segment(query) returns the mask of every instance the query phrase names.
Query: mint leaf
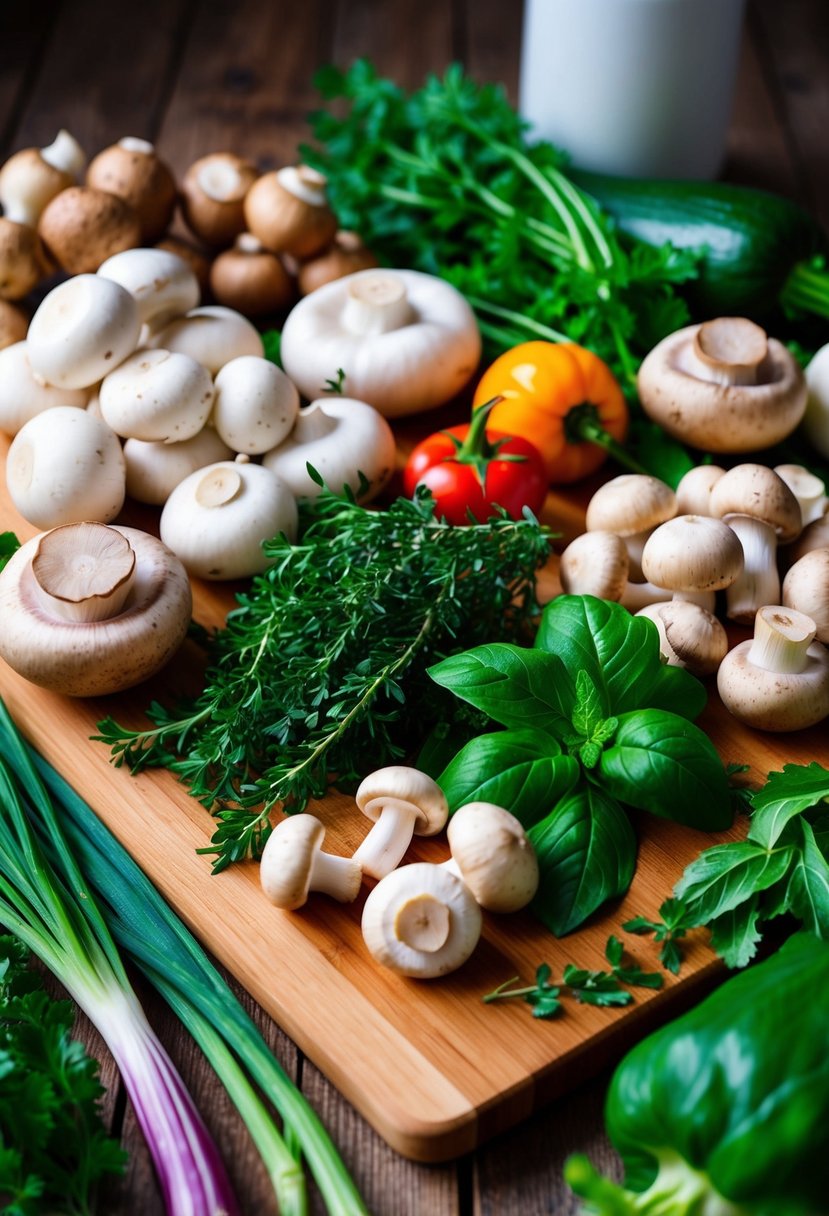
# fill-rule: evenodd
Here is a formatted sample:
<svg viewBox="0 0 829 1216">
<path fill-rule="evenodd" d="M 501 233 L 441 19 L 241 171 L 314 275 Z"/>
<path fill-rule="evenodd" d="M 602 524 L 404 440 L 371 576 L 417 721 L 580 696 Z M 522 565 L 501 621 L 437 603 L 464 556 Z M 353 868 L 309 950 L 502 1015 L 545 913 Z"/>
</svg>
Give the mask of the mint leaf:
<svg viewBox="0 0 829 1216">
<path fill-rule="evenodd" d="M 469 802 L 484 801 L 508 808 L 526 829 L 544 817 L 557 802 L 576 785 L 579 775 L 578 763 L 574 758 L 562 754 L 561 747 L 553 736 L 545 732 L 528 728 L 523 730 L 508 730 L 481 735 L 468 742 L 453 758 L 437 779 L 452 811 Z"/>
<path fill-rule="evenodd" d="M 764 787 L 752 797 L 753 813 L 747 838 L 767 848 L 772 848 L 791 819 L 809 809 L 829 801 L 829 771 L 815 761 L 806 766 L 786 764 L 781 772 L 770 773 Z"/>
<path fill-rule="evenodd" d="M 563 738 L 569 729 L 575 694 L 574 687 L 559 657 L 505 643 L 479 646 L 446 659 L 427 670 L 433 680 L 504 726 L 516 729 L 531 727 Z"/>
<path fill-rule="evenodd" d="M 609 899 L 623 893 L 629 886 L 635 867 L 637 845 L 635 835 L 627 817 L 617 802 L 592 783 L 585 783 L 565 796 L 545 818 L 530 828 L 528 835 L 538 857 L 540 876 L 539 890 L 531 906 L 533 911 L 554 934 L 562 936 L 574 929 Z"/>
</svg>

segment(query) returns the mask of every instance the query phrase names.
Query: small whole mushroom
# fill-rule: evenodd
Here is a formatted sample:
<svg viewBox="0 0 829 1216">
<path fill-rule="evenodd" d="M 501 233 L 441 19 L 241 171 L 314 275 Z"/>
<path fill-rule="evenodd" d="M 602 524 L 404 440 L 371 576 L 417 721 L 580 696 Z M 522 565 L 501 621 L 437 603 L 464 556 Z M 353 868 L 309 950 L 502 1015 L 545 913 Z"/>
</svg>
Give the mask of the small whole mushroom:
<svg viewBox="0 0 829 1216">
<path fill-rule="evenodd" d="M 35 228 L 42 212 L 54 196 L 77 182 L 85 163 L 85 156 L 76 139 L 67 130 L 60 130 L 53 143 L 41 149 L 29 148 L 17 152 L 0 168 L 0 204 L 7 219 Z"/>
<path fill-rule="evenodd" d="M 710 516 L 710 497 L 715 484 L 726 470 L 721 467 L 713 464 L 696 465 L 683 475 L 676 487 L 677 514 L 682 515 L 692 514 L 702 516 Z"/>
<path fill-rule="evenodd" d="M 268 249 L 275 253 L 287 253 L 300 260 L 310 258 L 328 245 L 337 231 L 337 221 L 328 204 L 326 193 L 326 179 L 322 174 L 305 165 L 285 167 L 262 175 L 250 188 L 243 203 L 247 229 Z"/>
<path fill-rule="evenodd" d="M 140 331 L 140 321 L 136 302 L 132 295 L 117 283 L 94 275 L 78 275 L 59 284 L 43 300 L 32 318 L 27 337 L 28 358 L 34 377 L 65 389 L 87 388 L 96 384 L 136 349 Z"/>
<path fill-rule="evenodd" d="M 153 334 L 150 344 L 170 351 L 189 355 L 215 375 L 230 361 L 244 355 L 264 356 L 264 348 L 261 336 L 249 320 L 236 311 L 217 305 L 198 307 L 174 320 Z"/>
<path fill-rule="evenodd" d="M 262 854 L 259 873 L 261 886 L 270 902 L 283 909 L 292 911 L 304 906 L 311 891 L 325 894 L 341 902 L 353 902 L 360 888 L 362 875 L 359 865 L 352 859 L 324 852 L 322 846 L 325 833 L 324 824 L 313 815 L 302 813 L 289 816 L 281 821 L 269 835 Z"/>
<path fill-rule="evenodd" d="M 311 258 L 300 263 L 297 273 L 297 282 L 301 296 L 306 295 L 327 283 L 362 270 L 377 267 L 378 263 L 377 258 L 364 244 L 360 236 L 353 231 L 340 230 L 335 235 L 331 244 Z"/>
<path fill-rule="evenodd" d="M 646 617 L 654 622 L 660 635 L 660 650 L 667 664 L 684 668 L 700 678 L 713 674 L 719 667 L 728 650 L 728 641 L 725 629 L 713 613 L 695 602 L 674 598 L 673 600 L 648 605 L 639 610 L 636 615 Z"/>
<path fill-rule="evenodd" d="M 134 529 L 83 522 L 54 529 L 23 544 L 0 573 L 0 655 L 18 674 L 39 685 L 69 696 L 99 696 L 129 688 L 158 671 L 180 647 L 189 626 L 192 602 L 189 582 L 181 563 L 154 537 Z"/>
<path fill-rule="evenodd" d="M 466 883 L 443 866 L 417 863 L 401 867 L 386 875 L 369 893 L 363 909 L 362 932 L 367 948 L 376 961 L 400 975 L 421 979 L 434 978 L 447 974 L 461 966 L 472 954 L 480 938 L 483 913 Z"/>
<path fill-rule="evenodd" d="M 0 431 L 12 436 L 16 434 L 26 422 L 45 410 L 57 406 L 71 406 L 83 409 L 86 405 L 90 394 L 88 389 L 66 389 L 51 385 L 35 379 L 29 363 L 27 342 L 23 340 L 0 350 Z"/>
<path fill-rule="evenodd" d="M 133 208 L 138 217 L 141 230 L 141 240 L 150 243 L 158 239 L 171 222 L 177 199 L 176 184 L 171 170 L 158 156 L 152 143 L 143 139 L 127 136 L 97 154 L 90 163 L 87 172 L 87 185 L 120 197 Z"/>
<path fill-rule="evenodd" d="M 815 621 L 817 639 L 824 644 L 829 643 L 829 546 L 810 550 L 790 567 L 783 581 L 782 592 L 782 603 L 787 607 L 800 611 Z"/>
<path fill-rule="evenodd" d="M 284 440 L 290 433 L 299 413 L 299 395 L 297 389 L 282 370 L 266 359 L 253 355 L 243 355 L 225 364 L 215 378 L 215 399 L 211 421 L 222 440 L 234 451 L 251 455 L 264 453 Z M 295 490 L 277 469 L 272 468 L 266 460 L 265 467 L 271 467 L 296 496 Z"/>
<path fill-rule="evenodd" d="M 192 438 L 204 427 L 213 406 L 214 388 L 210 372 L 199 363 L 187 355 L 160 349 L 138 350 L 102 380 L 98 396 L 101 413 L 105 421 L 118 435 L 148 441 L 174 443 Z"/>
<path fill-rule="evenodd" d="M 155 442 L 129 438 L 124 445 L 123 452 L 126 465 L 126 492 L 129 497 L 139 502 L 162 506 L 178 484 L 197 470 L 218 462 L 233 460 L 234 454 L 211 426 L 206 426 L 190 439 L 175 443 Z"/>
<path fill-rule="evenodd" d="M 684 328 L 663 339 L 643 360 L 637 378 L 638 392 L 644 411 L 673 437 L 705 451 L 728 453 L 750 452 L 769 447 L 791 434 L 803 417 L 807 400 L 806 381 L 799 365 L 785 346 L 746 318 L 720 318 Z"/>
<path fill-rule="evenodd" d="M 653 531 L 644 546 L 641 559 L 642 571 L 648 581 L 657 587 L 671 592 L 676 599 L 693 600 L 712 613 L 715 606 L 715 592 L 731 586 L 743 572 L 744 559 L 742 546 L 734 530 L 721 520 L 707 516 L 689 514 L 675 517 L 663 523 Z"/>
<path fill-rule="evenodd" d="M 606 482 L 591 496 L 586 513 L 586 527 L 589 532 L 597 530 L 614 532 L 624 539 L 628 554 L 630 579 L 636 581 L 642 577 L 641 558 L 644 544 L 655 527 L 676 516 L 676 497 L 674 491 L 660 479 L 645 474 L 622 474 Z"/>
<path fill-rule="evenodd" d="M 241 233 L 231 248 L 219 254 L 211 265 L 209 279 L 210 287 L 217 303 L 234 309 L 248 317 L 258 317 L 287 310 L 295 299 L 295 284 L 279 257 L 268 249 L 251 233 Z"/>
<path fill-rule="evenodd" d="M 357 807 L 372 821 L 373 826 L 355 853 L 354 858 L 365 873 L 379 879 L 390 873 L 402 859 L 414 835 L 430 836 L 440 832 L 446 824 L 449 808 L 443 792 L 434 780 L 419 770 L 404 766 L 389 766 L 369 774 L 361 783 L 356 793 Z"/>
<path fill-rule="evenodd" d="M 623 539 L 615 533 L 607 530 L 596 529 L 577 536 L 565 549 L 561 555 L 559 572 L 562 589 L 566 594 L 592 595 L 602 599 L 620 602 L 627 588 L 629 563 L 627 548 Z"/>
<path fill-rule="evenodd" d="M 186 171 L 181 186 L 181 205 L 185 221 L 193 233 L 209 247 L 226 247 L 245 229 L 244 198 L 258 176 L 258 170 L 254 164 L 230 152 L 216 152 L 197 160 Z"/>
<path fill-rule="evenodd" d="M 539 884 L 539 868 L 536 854 L 519 820 L 504 808 L 488 802 L 473 802 L 458 808 L 450 818 L 447 830 L 451 859 L 442 866 L 458 875 L 469 888 L 480 906 L 495 913 L 511 913 L 525 907 L 533 899 Z"/>
<path fill-rule="evenodd" d="M 34 229 L 0 216 L 0 300 L 20 300 L 30 293 L 44 277 L 47 270 L 45 254 L 39 237 Z"/>
<path fill-rule="evenodd" d="M 44 244 L 58 265 L 69 274 L 76 275 L 95 272 L 106 259 L 121 251 L 139 246 L 141 242 L 141 225 L 137 214 L 129 204 L 115 195 L 86 186 L 71 186 L 54 197 L 43 210 L 38 225 L 38 232 Z"/>
<path fill-rule="evenodd" d="M 201 293 L 196 276 L 186 261 L 175 254 L 161 249 L 137 248 L 123 251 L 105 260 L 98 269 L 97 275 L 116 282 L 132 295 L 136 302 L 140 319 L 150 332 L 155 332 L 173 319 L 198 307 Z"/>
</svg>

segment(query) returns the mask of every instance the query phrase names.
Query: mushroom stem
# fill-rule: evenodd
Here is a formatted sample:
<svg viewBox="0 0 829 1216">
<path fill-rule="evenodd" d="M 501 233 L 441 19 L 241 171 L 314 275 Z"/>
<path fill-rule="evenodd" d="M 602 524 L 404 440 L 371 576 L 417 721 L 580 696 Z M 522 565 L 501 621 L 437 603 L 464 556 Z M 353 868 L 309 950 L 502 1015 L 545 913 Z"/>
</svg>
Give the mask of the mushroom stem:
<svg viewBox="0 0 829 1216">
<path fill-rule="evenodd" d="M 323 174 L 306 165 L 286 166 L 277 171 L 276 176 L 280 186 L 291 194 L 312 206 L 324 207 L 327 203 L 326 187 L 327 179 Z"/>
<path fill-rule="evenodd" d="M 124 136 L 118 142 L 118 146 L 127 152 L 138 153 L 148 156 L 154 154 L 155 150 L 153 143 L 140 137 L 128 136 Z"/>
<path fill-rule="evenodd" d="M 342 316 L 343 327 L 350 333 L 359 336 L 367 336 L 385 333 L 404 327 L 414 319 L 414 313 L 408 299 L 404 282 L 399 278 L 379 271 L 375 273 L 365 272 L 349 284 Z"/>
<path fill-rule="evenodd" d="M 758 610 L 755 620 L 754 638 L 748 656 L 748 662 L 771 672 L 782 674 L 798 674 L 804 671 L 808 662 L 808 649 L 817 634 L 814 621 L 804 614 L 781 606 L 767 605 Z"/>
<path fill-rule="evenodd" d="M 631 612 L 635 613 L 649 605 L 664 603 L 669 601 L 673 597 L 671 592 L 645 581 L 646 582 L 628 582 L 621 597 L 620 603 Z"/>
<path fill-rule="evenodd" d="M 768 354 L 767 334 L 759 326 L 747 319 L 727 317 L 708 321 L 701 325 L 694 337 L 692 349 L 696 364 L 695 371 L 696 376 L 709 382 L 724 385 L 755 385 L 761 380 L 762 366 Z"/>
<path fill-rule="evenodd" d="M 340 424 L 339 420 L 325 412 L 322 401 L 314 401 L 298 413 L 292 432 L 292 438 L 294 442 L 304 444 L 313 442 L 324 437 L 337 429 Z"/>
<path fill-rule="evenodd" d="M 396 938 L 412 949 L 428 953 L 434 953 L 442 948 L 448 940 L 451 926 L 451 912 L 449 906 L 431 894 L 423 893 L 412 897 L 403 903 L 396 911 L 394 926 Z"/>
<path fill-rule="evenodd" d="M 802 466 L 794 464 L 775 465 L 775 471 L 788 486 L 796 498 L 800 507 L 803 527 L 823 517 L 829 505 L 823 480 Z"/>
<path fill-rule="evenodd" d="M 196 175 L 197 184 L 207 197 L 218 202 L 234 201 L 243 198 L 249 185 L 236 165 L 228 160 L 217 157 L 206 161 L 199 169 Z"/>
<path fill-rule="evenodd" d="M 674 591 L 672 596 L 673 600 L 694 603 L 709 612 L 714 613 L 716 605 L 716 599 L 715 592 L 711 590 L 705 590 L 703 591 Z"/>
<path fill-rule="evenodd" d="M 54 168 L 69 174 L 77 180 L 83 170 L 86 158 L 76 139 L 66 129 L 61 129 L 58 133 L 53 142 L 40 150 L 41 158 Z"/>
<path fill-rule="evenodd" d="M 750 624 L 759 608 L 765 605 L 778 603 L 781 594 L 780 581 L 776 563 L 776 536 L 774 528 L 761 520 L 741 515 L 732 515 L 725 520 L 737 535 L 744 552 L 744 571 L 727 590 L 727 614 L 730 619 Z"/>
<path fill-rule="evenodd" d="M 366 803 L 364 813 L 369 814 L 380 804 L 381 808 L 376 822 L 354 854 L 353 859 L 365 873 L 381 879 L 398 865 L 411 842 L 419 811 L 410 803 L 386 797 Z"/>
<path fill-rule="evenodd" d="M 325 894 L 341 902 L 351 902 L 355 899 L 362 881 L 362 872 L 358 863 L 353 859 L 323 852 L 319 849 L 315 854 L 311 869 L 309 889 Z"/>
<path fill-rule="evenodd" d="M 32 573 L 45 608 L 61 619 L 76 622 L 94 622 L 112 619 L 121 611 L 133 586 L 135 575 L 135 554 L 126 537 L 117 531 L 100 524 L 84 523 L 57 527 L 42 537 L 32 561 Z"/>
</svg>

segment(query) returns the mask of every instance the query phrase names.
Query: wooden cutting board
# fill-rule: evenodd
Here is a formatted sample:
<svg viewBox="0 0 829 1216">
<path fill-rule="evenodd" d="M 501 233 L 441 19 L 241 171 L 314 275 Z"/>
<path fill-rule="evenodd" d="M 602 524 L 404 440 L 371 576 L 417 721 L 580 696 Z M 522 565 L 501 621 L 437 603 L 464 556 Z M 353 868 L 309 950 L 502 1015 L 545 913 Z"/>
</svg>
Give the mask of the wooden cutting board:
<svg viewBox="0 0 829 1216">
<path fill-rule="evenodd" d="M 375 964 L 362 945 L 360 920 L 367 887 L 350 907 L 317 896 L 300 912 L 286 914 L 263 898 L 254 862 L 212 877 L 209 860 L 194 850 L 209 843 L 214 820 L 166 770 L 133 776 L 110 765 L 107 748 L 89 740 L 101 718 L 112 713 L 122 724 L 139 726 L 150 698 L 173 699 L 192 675 L 194 654 L 186 648 L 151 684 L 118 696 L 82 701 L 64 698 L 26 683 L 0 661 L 0 693 L 28 738 L 92 805 L 202 942 L 218 957 L 395 1150 L 412 1159 L 434 1163 L 460 1155 L 519 1121 L 620 1054 L 625 1046 L 690 1000 L 722 973 L 702 934 L 691 934 L 680 979 L 667 975 L 663 991 L 635 990 L 635 1003 L 622 1011 L 582 1007 L 568 1000 L 565 1014 L 553 1021 L 534 1020 L 523 1001 L 485 1006 L 480 997 L 514 975 L 530 983 L 540 962 L 548 962 L 557 976 L 568 961 L 587 968 L 603 967 L 606 938 L 636 913 L 653 917 L 687 862 L 706 846 L 742 833 L 741 825 L 717 838 L 643 815 L 637 822 L 641 841 L 638 867 L 630 892 L 568 938 L 556 940 L 527 914 L 485 917 L 484 937 L 472 959 L 459 971 L 440 981 L 414 981 L 397 977 Z M 735 724 L 714 696 L 701 721 L 727 762 L 749 763 L 748 781 L 757 783 L 787 762 L 829 761 L 823 729 L 787 736 L 759 735 Z M 365 835 L 364 820 L 348 797 L 334 793 L 311 808 L 328 826 L 326 848 L 350 855 Z M 208 626 L 219 624 L 232 601 L 231 589 L 218 585 L 196 585 L 194 616 Z M 576 498 L 550 494 L 543 519 L 569 538 L 581 529 L 582 510 Z M 26 539 L 37 531 L 18 516 L 0 487 L 0 527 Z M 406 860 L 443 861 L 449 856 L 444 837 L 416 843 Z M 656 947 L 648 940 L 626 937 L 633 955 L 647 970 L 656 968 Z M 554 564 L 544 580 L 548 596 L 557 589 Z M 141 518 L 150 527 L 153 512 Z"/>
</svg>

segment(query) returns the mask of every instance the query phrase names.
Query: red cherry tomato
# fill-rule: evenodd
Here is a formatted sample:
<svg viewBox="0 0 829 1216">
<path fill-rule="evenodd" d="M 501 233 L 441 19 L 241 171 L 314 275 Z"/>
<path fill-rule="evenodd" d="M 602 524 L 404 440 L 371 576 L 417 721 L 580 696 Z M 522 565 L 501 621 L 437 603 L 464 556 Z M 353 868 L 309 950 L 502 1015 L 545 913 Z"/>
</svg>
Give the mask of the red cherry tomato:
<svg viewBox="0 0 829 1216">
<path fill-rule="evenodd" d="M 484 522 L 495 514 L 495 505 L 504 509 L 511 518 L 520 519 L 524 505 L 537 514 L 545 500 L 548 484 L 543 458 L 536 447 L 525 439 L 484 431 L 485 413 L 478 409 L 472 422 L 430 435 L 413 449 L 404 470 L 403 479 L 405 495 L 412 497 L 418 485 L 426 485 L 434 497 L 436 514 L 454 525 L 468 524 L 472 515 L 477 522 Z"/>
</svg>

